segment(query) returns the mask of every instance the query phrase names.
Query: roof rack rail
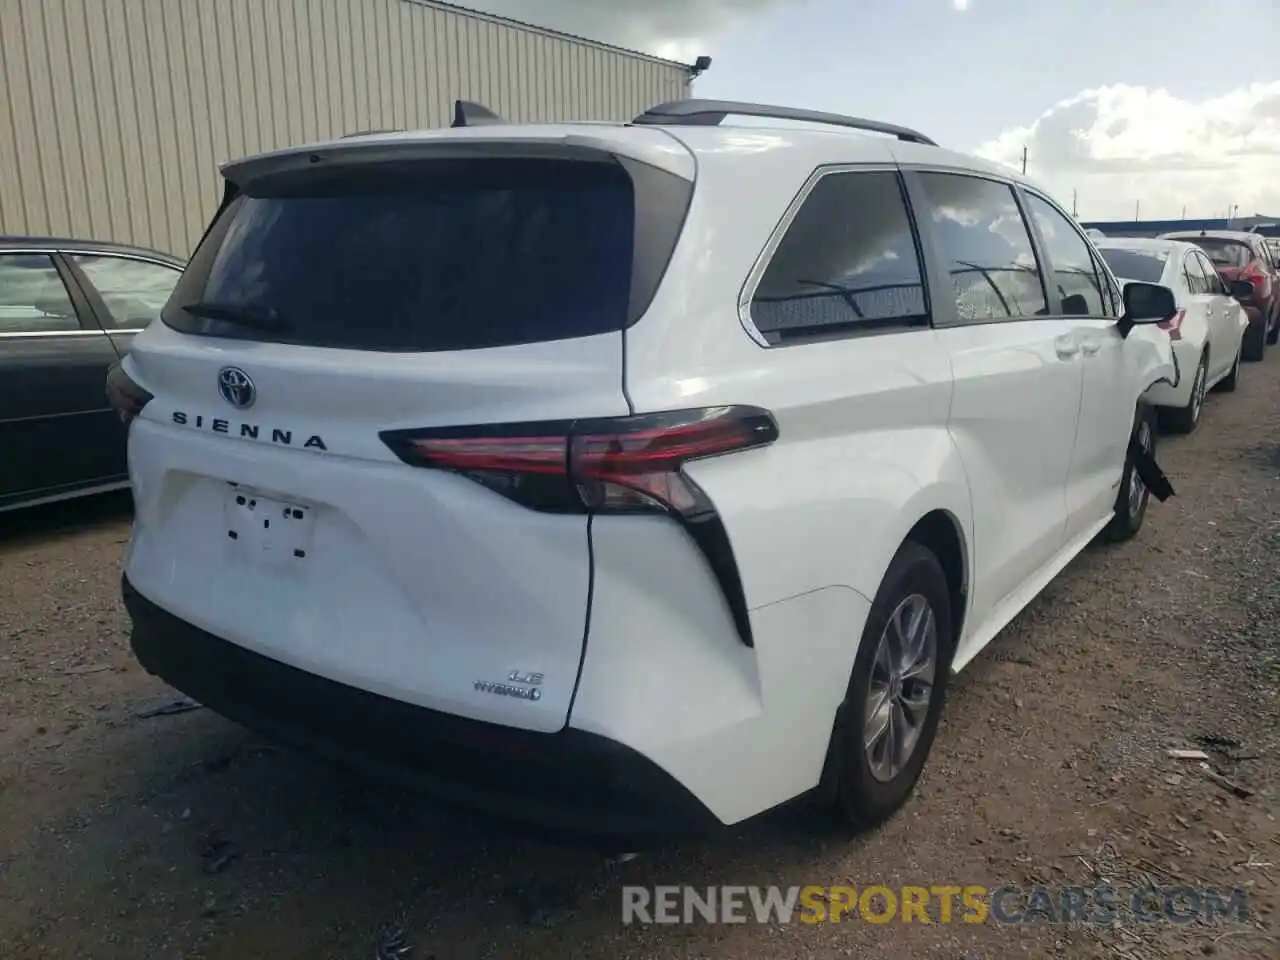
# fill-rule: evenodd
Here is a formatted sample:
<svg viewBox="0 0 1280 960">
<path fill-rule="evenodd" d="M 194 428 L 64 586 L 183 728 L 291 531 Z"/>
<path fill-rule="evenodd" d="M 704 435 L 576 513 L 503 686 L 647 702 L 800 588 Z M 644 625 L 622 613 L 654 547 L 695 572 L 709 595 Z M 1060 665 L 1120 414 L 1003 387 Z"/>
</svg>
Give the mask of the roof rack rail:
<svg viewBox="0 0 1280 960">
<path fill-rule="evenodd" d="M 364 130 L 343 134 L 339 139 L 343 139 L 390 133 L 404 132 L 398 128 L 384 128 L 382 129 L 376 129 Z"/>
<path fill-rule="evenodd" d="M 892 135 L 901 140 L 933 146 L 938 146 L 935 141 L 912 129 L 892 124 L 833 113 L 747 102 L 697 99 L 667 101 L 650 108 L 631 122 L 637 125 L 719 125 L 728 115 L 735 115 L 818 123 Z"/>
<path fill-rule="evenodd" d="M 463 127 L 500 124 L 504 122 L 500 116 L 483 105 L 475 102 L 460 99 L 455 102 L 454 119 L 451 126 L 455 128 Z"/>
</svg>

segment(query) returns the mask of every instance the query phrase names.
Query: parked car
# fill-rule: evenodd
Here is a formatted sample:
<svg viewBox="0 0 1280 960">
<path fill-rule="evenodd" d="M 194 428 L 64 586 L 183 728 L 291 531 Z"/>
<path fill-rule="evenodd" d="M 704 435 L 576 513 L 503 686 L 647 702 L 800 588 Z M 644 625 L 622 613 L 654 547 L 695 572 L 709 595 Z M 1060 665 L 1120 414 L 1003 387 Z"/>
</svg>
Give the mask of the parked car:
<svg viewBox="0 0 1280 960">
<path fill-rule="evenodd" d="M 1173 432 L 1188 433 L 1198 425 L 1206 392 L 1216 386 L 1225 392 L 1234 391 L 1238 383 L 1243 339 L 1250 322 L 1237 298 L 1249 298 L 1253 291 L 1249 284 L 1241 280 L 1232 281 L 1230 288 L 1198 245 L 1180 241 L 1118 238 L 1099 241 L 1096 246 L 1121 284 L 1136 281 L 1160 284 L 1173 290 L 1179 311 L 1166 327 L 1174 338 L 1174 352 L 1180 372 L 1175 385 L 1162 383 L 1149 390 L 1146 399 L 1158 407 L 1164 426 Z"/>
<path fill-rule="evenodd" d="M 1266 345 L 1275 344 L 1280 336 L 1280 273 L 1264 238 L 1257 233 L 1222 230 L 1172 232 L 1163 234 L 1159 239 L 1175 239 L 1194 243 L 1206 253 L 1225 282 L 1244 280 L 1252 286 L 1254 295 L 1242 301 L 1250 320 L 1250 327 L 1245 339 L 1244 360 L 1263 360 Z"/>
<path fill-rule="evenodd" d="M 124 426 L 104 394 L 107 370 L 127 349 L 134 335 L 158 316 L 183 267 L 183 261 L 158 251 L 106 243 L 50 238 L 0 237 L 0 451 L 0 511 L 128 486 Z"/>
<path fill-rule="evenodd" d="M 689 100 L 657 106 L 629 124 L 502 125 L 375 135 L 277 151 L 224 165 L 228 195 L 163 313 L 111 374 L 117 405 L 131 419 L 129 449 L 137 508 L 122 584 L 142 665 L 214 710 L 268 733 L 483 808 L 554 826 L 635 839 L 683 827 L 735 823 L 810 790 L 856 823 L 879 822 L 907 799 L 931 746 L 949 674 L 962 668 L 1092 539 L 1134 536 L 1153 493 L 1167 497 L 1144 391 L 1175 373 L 1166 322 L 1177 309 L 1170 289 L 1118 282 L 1071 216 L 1031 181 L 891 124 L 750 104 Z M 776 127 L 722 125 L 738 113 L 777 119 Z M 826 123 L 830 130 L 786 128 L 795 119 Z"/>
</svg>

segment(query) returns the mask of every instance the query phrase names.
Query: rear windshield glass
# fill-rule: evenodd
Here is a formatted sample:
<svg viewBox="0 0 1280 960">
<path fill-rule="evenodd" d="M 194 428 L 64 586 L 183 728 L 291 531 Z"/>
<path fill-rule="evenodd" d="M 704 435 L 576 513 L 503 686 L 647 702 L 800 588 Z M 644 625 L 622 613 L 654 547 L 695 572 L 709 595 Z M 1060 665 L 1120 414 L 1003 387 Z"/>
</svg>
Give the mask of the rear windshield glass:
<svg viewBox="0 0 1280 960">
<path fill-rule="evenodd" d="M 1168 254 L 1164 251 L 1108 248 L 1100 248 L 1100 252 L 1114 274 L 1120 279 L 1150 283 L 1158 283 L 1162 277 Z"/>
<path fill-rule="evenodd" d="M 231 221 L 212 230 L 206 243 L 218 245 L 215 256 L 200 255 L 165 310 L 165 322 L 186 332 L 340 348 L 398 351 L 459 350 L 579 337 L 620 330 L 627 326 L 632 275 L 635 202 L 631 177 L 618 163 L 521 159 L 470 159 L 370 165 L 343 173 L 290 178 L 238 197 L 222 215 Z"/>
<path fill-rule="evenodd" d="M 1231 240 L 1205 237 L 1197 237 L 1190 240 L 1205 252 L 1216 267 L 1243 268 L 1249 265 L 1253 258 L 1252 250 L 1247 244 Z"/>
</svg>

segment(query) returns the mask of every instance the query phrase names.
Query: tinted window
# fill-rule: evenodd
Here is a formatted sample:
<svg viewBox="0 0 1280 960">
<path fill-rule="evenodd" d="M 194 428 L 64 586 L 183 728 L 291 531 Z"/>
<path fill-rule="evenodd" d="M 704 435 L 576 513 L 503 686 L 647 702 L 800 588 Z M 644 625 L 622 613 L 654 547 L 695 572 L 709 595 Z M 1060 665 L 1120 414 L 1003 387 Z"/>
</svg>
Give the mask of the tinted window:
<svg viewBox="0 0 1280 960">
<path fill-rule="evenodd" d="M 1228 290 L 1225 283 L 1208 257 L 1201 253 L 1197 253 L 1196 256 L 1206 277 L 1208 293 L 1228 295 Z"/>
<path fill-rule="evenodd" d="M 1248 244 L 1238 241 L 1206 237 L 1186 238 L 1202 249 L 1216 267 L 1243 268 L 1249 265 L 1253 258 L 1253 253 Z"/>
<path fill-rule="evenodd" d="M 1160 282 L 1167 259 L 1167 253 L 1163 251 L 1149 250 L 1110 248 L 1100 248 L 1100 253 L 1116 277 L 1122 280 L 1155 283 Z"/>
<path fill-rule="evenodd" d="M 1039 197 L 1028 193 L 1028 206 L 1035 220 L 1053 268 L 1053 277 L 1051 282 L 1050 308 L 1053 313 L 1065 315 L 1106 316 L 1100 283 L 1088 243 L 1065 216 Z"/>
<path fill-rule="evenodd" d="M 81 268 L 100 295 L 110 313 L 109 322 L 115 328 L 141 328 L 158 318 L 181 274 L 177 269 L 149 262 L 114 256 L 76 254 L 71 257 Z"/>
<path fill-rule="evenodd" d="M 962 175 L 924 173 L 920 176 L 929 205 L 928 220 L 948 269 L 959 315 L 962 320 L 995 320 L 1043 315 L 1046 311 L 1043 285 L 1029 233 L 1009 185 Z"/>
<path fill-rule="evenodd" d="M 79 329 L 79 322 L 65 286 L 50 255 L 30 254 L 10 255 L 0 254 L 0 332 L 40 332 Z"/>
<path fill-rule="evenodd" d="M 886 172 L 828 174 L 819 180 L 798 211 L 762 277 L 750 305 L 753 322 L 770 342 L 852 329 L 887 321 L 924 320 L 928 315 L 917 248 L 897 174 Z"/>
<path fill-rule="evenodd" d="M 523 159 L 469 159 L 388 163 L 286 176 L 235 200 L 207 241 L 217 252 L 199 251 L 164 315 L 166 323 L 190 332 L 333 347 L 393 351 L 432 351 L 481 348 L 586 336 L 624 329 L 629 319 L 637 203 L 631 177 L 619 163 Z M 667 212 L 661 197 L 647 196 L 642 241 L 665 240 L 669 257 L 684 210 L 674 211 L 674 232 L 654 220 Z M 209 310 L 184 310 L 198 301 Z"/>
</svg>

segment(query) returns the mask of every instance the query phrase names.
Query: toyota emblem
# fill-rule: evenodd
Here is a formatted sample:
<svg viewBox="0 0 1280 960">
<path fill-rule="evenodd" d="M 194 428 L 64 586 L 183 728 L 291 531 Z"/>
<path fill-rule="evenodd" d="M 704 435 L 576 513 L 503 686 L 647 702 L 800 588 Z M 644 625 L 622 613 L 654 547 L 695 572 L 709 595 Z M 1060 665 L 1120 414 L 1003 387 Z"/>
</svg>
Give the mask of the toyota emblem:
<svg viewBox="0 0 1280 960">
<path fill-rule="evenodd" d="M 251 378 L 242 369 L 235 367 L 224 367 L 218 373 L 218 389 L 223 399 L 232 406 L 241 409 L 246 409 L 252 406 L 256 398 L 256 388 Z"/>
</svg>

